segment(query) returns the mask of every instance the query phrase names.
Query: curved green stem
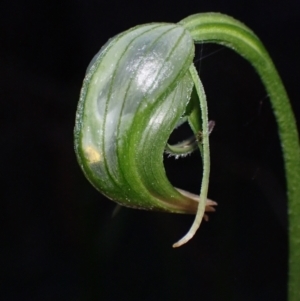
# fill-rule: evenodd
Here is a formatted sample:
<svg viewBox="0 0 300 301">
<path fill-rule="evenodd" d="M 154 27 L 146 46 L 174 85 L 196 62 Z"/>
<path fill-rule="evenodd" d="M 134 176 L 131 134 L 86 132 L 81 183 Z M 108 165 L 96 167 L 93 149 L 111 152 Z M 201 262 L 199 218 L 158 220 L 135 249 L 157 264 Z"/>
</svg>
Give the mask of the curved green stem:
<svg viewBox="0 0 300 301">
<path fill-rule="evenodd" d="M 196 43 L 210 42 L 224 45 L 234 50 L 250 62 L 258 73 L 265 87 L 270 98 L 276 119 L 283 152 L 285 167 L 288 194 L 289 232 L 289 301 L 300 301 L 300 225 L 299 221 L 300 207 L 300 153 L 299 138 L 297 130 L 295 118 L 285 89 L 275 67 L 268 53 L 256 35 L 242 23 L 228 16 L 216 13 L 207 13 L 194 15 L 182 20 L 180 24 L 184 26 L 191 34 Z"/>
</svg>

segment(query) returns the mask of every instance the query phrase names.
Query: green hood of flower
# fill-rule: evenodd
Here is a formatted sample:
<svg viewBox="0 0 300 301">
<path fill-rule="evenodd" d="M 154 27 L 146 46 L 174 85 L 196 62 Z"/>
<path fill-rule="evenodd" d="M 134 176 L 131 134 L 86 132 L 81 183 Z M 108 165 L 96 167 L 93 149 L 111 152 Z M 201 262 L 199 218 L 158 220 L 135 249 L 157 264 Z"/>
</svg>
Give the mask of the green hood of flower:
<svg viewBox="0 0 300 301">
<path fill-rule="evenodd" d="M 170 184 L 166 176 L 163 164 L 163 154 L 168 138 L 185 110 L 190 98 L 194 83 L 188 70 L 194 59 L 194 43 L 192 37 L 181 25 L 161 23 L 154 23 L 135 27 L 110 39 L 94 58 L 88 68 L 81 92 L 76 118 L 75 135 L 75 149 L 79 163 L 87 178 L 98 190 L 109 198 L 125 206 L 150 210 L 154 209 L 172 212 L 189 213 L 195 213 L 198 205 L 195 200 L 180 193 Z"/>
</svg>

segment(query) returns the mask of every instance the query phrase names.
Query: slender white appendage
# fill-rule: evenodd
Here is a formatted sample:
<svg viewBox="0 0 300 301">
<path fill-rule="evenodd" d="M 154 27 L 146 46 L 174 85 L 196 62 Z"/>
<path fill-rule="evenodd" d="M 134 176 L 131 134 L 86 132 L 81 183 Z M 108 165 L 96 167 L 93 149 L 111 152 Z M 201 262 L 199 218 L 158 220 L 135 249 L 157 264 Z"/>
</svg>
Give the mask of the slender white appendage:
<svg viewBox="0 0 300 301">
<path fill-rule="evenodd" d="M 206 99 L 204 89 L 198 75 L 197 71 L 193 65 L 191 65 L 190 69 L 189 69 L 194 82 L 197 93 L 199 97 L 200 103 L 202 122 L 202 135 L 203 157 L 202 156 L 203 164 L 203 173 L 201 186 L 200 199 L 196 215 L 193 223 L 186 235 L 173 245 L 174 248 L 179 247 L 188 242 L 195 234 L 199 227 L 204 216 L 206 200 L 207 199 L 208 185 L 209 181 L 210 165 L 209 140 L 209 135 L 208 116 Z"/>
<path fill-rule="evenodd" d="M 200 199 L 197 211 L 196 216 L 193 223 L 191 227 L 185 236 L 183 237 L 177 242 L 173 244 L 173 248 L 176 248 L 181 246 L 189 241 L 195 234 L 200 226 L 201 223 L 204 216 L 205 208 L 206 204 L 206 200 Z"/>
</svg>

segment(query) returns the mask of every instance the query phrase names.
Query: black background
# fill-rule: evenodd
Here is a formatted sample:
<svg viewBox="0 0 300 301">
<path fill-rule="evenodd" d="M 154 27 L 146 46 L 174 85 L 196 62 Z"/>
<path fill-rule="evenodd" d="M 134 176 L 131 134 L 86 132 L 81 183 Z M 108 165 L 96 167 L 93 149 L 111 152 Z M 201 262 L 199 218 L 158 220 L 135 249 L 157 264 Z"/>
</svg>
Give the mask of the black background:
<svg viewBox="0 0 300 301">
<path fill-rule="evenodd" d="M 209 197 L 220 203 L 217 210 L 188 244 L 176 250 L 170 246 L 187 231 L 194 217 L 122 209 L 116 217 L 110 218 L 115 205 L 103 197 L 87 182 L 78 166 L 73 149 L 73 130 L 77 101 L 86 67 L 93 56 L 110 37 L 138 24 L 158 21 L 176 22 L 193 13 L 215 11 L 228 14 L 242 21 L 255 31 L 269 51 L 281 75 L 299 121 L 299 64 L 300 42 L 298 29 L 300 21 L 299 5 L 297 0 L 259 1 L 169 1 L 69 1 L 14 1 L 2 0 L 0 4 L 1 97 L 1 155 L 0 300 L 9 300 L 256 300 L 286 300 L 287 264 L 287 251 L 285 179 L 276 125 L 266 93 L 252 67 L 235 53 L 220 46 L 212 45 L 198 46 L 196 54 L 196 63 L 207 94 L 210 118 L 217 122 L 211 138 L 212 165 Z M 184 159 L 165 159 L 167 174 L 174 185 L 198 193 L 201 176 L 201 165 L 198 153 Z M 185 127 L 173 134 L 174 141 L 185 136 Z"/>
</svg>

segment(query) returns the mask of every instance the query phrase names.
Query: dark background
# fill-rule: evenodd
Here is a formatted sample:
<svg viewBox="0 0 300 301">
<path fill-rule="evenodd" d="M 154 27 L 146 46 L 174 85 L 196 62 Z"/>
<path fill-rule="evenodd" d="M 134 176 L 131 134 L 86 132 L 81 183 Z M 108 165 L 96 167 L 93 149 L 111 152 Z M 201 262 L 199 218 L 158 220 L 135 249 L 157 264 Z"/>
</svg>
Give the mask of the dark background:
<svg viewBox="0 0 300 301">
<path fill-rule="evenodd" d="M 209 197 L 219 202 L 217 212 L 211 215 L 210 222 L 204 223 L 193 240 L 177 250 L 170 246 L 187 231 L 194 217 L 122 209 L 116 217 L 110 218 L 115 205 L 103 197 L 87 182 L 77 164 L 73 148 L 73 130 L 77 101 L 86 67 L 93 56 L 110 37 L 135 25 L 155 21 L 176 22 L 193 13 L 213 11 L 226 13 L 244 22 L 257 33 L 269 51 L 281 75 L 299 121 L 299 64 L 300 42 L 298 28 L 300 24 L 299 4 L 297 0 L 259 1 L 190 1 L 102 1 L 80 0 L 72 1 L 2 0 L 0 4 L 1 102 L 1 142 L 0 300 L 213 300 L 286 300 L 287 264 L 287 240 L 285 182 L 281 152 L 274 119 L 266 93 L 251 66 L 236 54 L 220 46 L 208 45 L 197 47 L 196 62 L 207 93 L 210 118 L 216 121 L 216 127 L 211 137 L 212 166 Z M 201 176 L 200 158 L 197 153 L 185 159 L 166 159 L 167 174 L 174 185 L 198 193 Z M 173 139 L 184 139 L 186 130 L 177 130 Z"/>
</svg>

